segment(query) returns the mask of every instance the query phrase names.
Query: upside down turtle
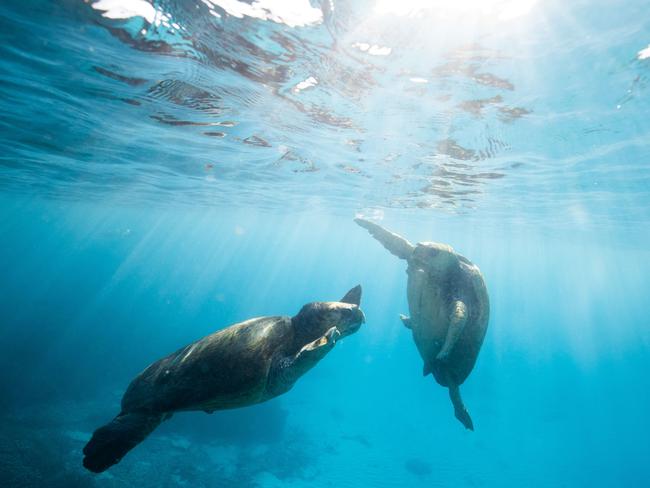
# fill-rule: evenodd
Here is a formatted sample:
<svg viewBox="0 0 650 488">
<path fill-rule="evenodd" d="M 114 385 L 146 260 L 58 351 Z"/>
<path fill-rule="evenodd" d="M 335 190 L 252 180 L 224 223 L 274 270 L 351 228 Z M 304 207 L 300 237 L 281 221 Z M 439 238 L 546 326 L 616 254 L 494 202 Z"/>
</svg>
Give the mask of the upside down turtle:
<svg viewBox="0 0 650 488">
<path fill-rule="evenodd" d="M 440 385 L 448 387 L 456 418 L 468 429 L 474 430 L 471 418 L 461 399 L 459 387 L 472 371 L 486 333 L 489 315 L 489 300 L 485 283 L 479 268 L 464 257 L 456 253 L 449 245 L 431 242 L 421 242 L 416 245 L 372 222 L 357 217 L 356 222 L 367 230 L 390 252 L 408 263 L 407 295 L 410 317 L 401 316 L 404 325 L 412 331 L 414 341 L 424 362 L 423 375 L 432 374 Z"/>
</svg>

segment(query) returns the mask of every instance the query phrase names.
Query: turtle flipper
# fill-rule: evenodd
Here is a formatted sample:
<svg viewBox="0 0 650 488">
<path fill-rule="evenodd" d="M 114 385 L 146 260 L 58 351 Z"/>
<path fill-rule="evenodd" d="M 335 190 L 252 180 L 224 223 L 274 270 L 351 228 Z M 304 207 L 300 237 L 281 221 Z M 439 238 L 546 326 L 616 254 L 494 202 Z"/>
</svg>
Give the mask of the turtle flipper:
<svg viewBox="0 0 650 488">
<path fill-rule="evenodd" d="M 404 325 L 407 329 L 412 329 L 411 318 L 402 314 L 400 314 L 400 318 Z"/>
<path fill-rule="evenodd" d="M 449 325 L 443 345 L 436 357 L 436 361 L 446 361 L 461 335 L 467 321 L 468 314 L 466 305 L 462 301 L 458 300 L 453 303 L 449 321 Z"/>
<path fill-rule="evenodd" d="M 362 290 L 361 285 L 357 285 L 346 293 L 344 297 L 339 300 L 339 302 L 354 304 L 358 306 L 360 305 Z"/>
<path fill-rule="evenodd" d="M 315 360 L 314 364 L 317 362 L 334 347 L 336 341 L 341 335 L 339 331 L 336 327 L 332 327 L 321 337 L 305 345 L 298 353 L 295 357 L 293 364 L 295 366 L 305 362 L 310 362 Z"/>
<path fill-rule="evenodd" d="M 332 350 L 341 334 L 336 327 L 331 327 L 324 335 L 302 347 L 300 351 L 293 356 L 279 358 L 270 371 L 267 390 L 274 395 L 288 391 L 298 379 L 318 363 L 326 354 Z"/>
<path fill-rule="evenodd" d="M 355 222 L 362 227 L 368 230 L 372 236 L 378 240 L 389 252 L 402 259 L 408 260 L 415 248 L 410 242 L 397 234 L 393 233 L 373 222 L 360 218 L 356 218 Z"/>
<path fill-rule="evenodd" d="M 463 403 L 458 385 L 449 385 L 449 392 L 450 398 L 454 407 L 454 413 L 456 418 L 464 425 L 466 429 L 474 431 L 474 428 L 472 420 L 468 412 Z"/>
<path fill-rule="evenodd" d="M 165 414 L 140 412 L 121 413 L 110 422 L 96 430 L 89 441 L 83 449 L 84 458 L 82 463 L 86 469 L 96 473 L 101 473 L 121 460 L 123 456 L 140 443 L 164 420 Z"/>
</svg>

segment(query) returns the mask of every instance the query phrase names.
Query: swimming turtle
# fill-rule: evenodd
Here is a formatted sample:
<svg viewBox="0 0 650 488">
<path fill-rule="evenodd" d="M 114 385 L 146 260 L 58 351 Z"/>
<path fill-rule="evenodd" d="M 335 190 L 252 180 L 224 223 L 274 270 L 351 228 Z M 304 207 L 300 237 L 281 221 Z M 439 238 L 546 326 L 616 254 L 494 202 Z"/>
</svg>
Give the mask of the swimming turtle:
<svg viewBox="0 0 650 488">
<path fill-rule="evenodd" d="M 388 251 L 407 262 L 407 295 L 410 317 L 401 316 L 404 325 L 412 331 L 414 341 L 424 362 L 423 375 L 432 374 L 440 385 L 448 387 L 456 418 L 468 429 L 474 430 L 471 418 L 461 399 L 459 388 L 473 369 L 487 330 L 489 315 L 489 300 L 486 286 L 479 268 L 464 257 L 456 253 L 450 245 L 431 242 L 421 242 L 416 245 L 368 220 L 357 218 L 356 222 L 370 232 Z"/>
<path fill-rule="evenodd" d="M 229 326 L 182 348 L 150 365 L 131 382 L 122 398 L 121 411 L 112 421 L 96 430 L 84 450 L 84 466 L 92 472 L 101 472 L 119 462 L 124 455 L 147 437 L 162 421 L 170 418 L 174 412 L 197 410 L 211 413 L 217 410 L 236 408 L 263 402 L 289 391 L 298 379 L 318 363 L 334 346 L 336 341 L 357 331 L 365 319 L 360 307 L 361 286 L 351 289 L 339 302 L 315 302 L 304 305 L 296 317 L 276 316 L 255 318 Z"/>
</svg>

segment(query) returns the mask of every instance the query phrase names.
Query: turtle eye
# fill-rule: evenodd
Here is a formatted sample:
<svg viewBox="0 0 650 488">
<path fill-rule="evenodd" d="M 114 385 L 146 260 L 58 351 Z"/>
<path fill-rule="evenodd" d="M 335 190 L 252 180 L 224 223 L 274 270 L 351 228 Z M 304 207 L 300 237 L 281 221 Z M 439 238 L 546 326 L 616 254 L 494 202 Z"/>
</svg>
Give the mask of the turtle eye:
<svg viewBox="0 0 650 488">
<path fill-rule="evenodd" d="M 353 309 L 351 308 L 346 308 L 342 310 L 342 315 L 341 315 L 343 319 L 348 320 L 352 319 L 354 315 Z"/>
</svg>

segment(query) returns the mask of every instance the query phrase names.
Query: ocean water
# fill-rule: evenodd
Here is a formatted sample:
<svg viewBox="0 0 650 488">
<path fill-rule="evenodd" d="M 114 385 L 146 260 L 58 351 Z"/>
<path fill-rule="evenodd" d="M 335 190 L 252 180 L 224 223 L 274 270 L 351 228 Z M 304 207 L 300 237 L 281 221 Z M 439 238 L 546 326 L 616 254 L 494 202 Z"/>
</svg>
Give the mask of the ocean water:
<svg viewBox="0 0 650 488">
<path fill-rule="evenodd" d="M 650 13 L 645 2 L 526 0 L 389 1 L 83 0 L 5 0 L 0 7 L 0 486 L 7 487 L 582 487 L 650 487 L 650 318 Z M 113 467 L 98 476 L 82 468 L 82 450 L 94 430 L 116 416 L 125 387 L 146 365 L 216 330 L 251 317 L 296 314 L 304 303 L 339 299 L 357 283 L 363 286 L 362 308 L 368 320 L 357 333 L 345 338 L 286 394 L 261 405 L 211 414 L 179 412 Z M 489 290 L 491 313 L 487 335 L 474 370 L 460 389 L 476 428 L 470 433 L 454 417 L 446 390 L 422 373 L 422 361 L 398 314 L 407 312 L 405 263 L 393 257 L 352 220 L 360 214 L 412 240 L 446 242 L 481 268 Z"/>
</svg>

